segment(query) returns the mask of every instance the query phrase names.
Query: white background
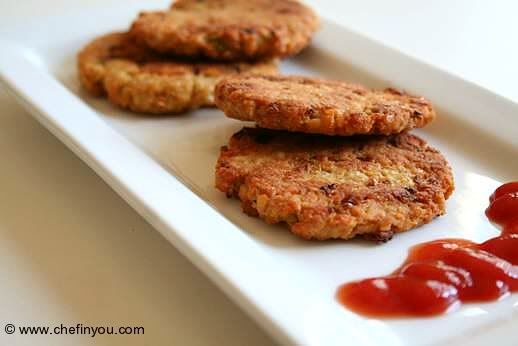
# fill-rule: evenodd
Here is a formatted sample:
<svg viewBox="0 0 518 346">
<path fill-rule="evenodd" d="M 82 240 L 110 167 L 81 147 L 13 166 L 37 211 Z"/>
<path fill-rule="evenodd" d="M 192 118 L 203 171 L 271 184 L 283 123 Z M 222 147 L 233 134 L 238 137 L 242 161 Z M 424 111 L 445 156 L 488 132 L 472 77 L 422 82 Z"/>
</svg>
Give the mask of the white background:
<svg viewBox="0 0 518 346">
<path fill-rule="evenodd" d="M 34 120 L 0 88 L 0 278 L 0 343 L 12 345 L 93 345 L 215 345 L 263 345 L 273 343 L 262 331 L 139 216 L 84 164 Z M 376 1 L 315 1 L 310 2 L 322 13 L 404 52 L 459 75 L 506 97 L 518 100 L 518 90 L 515 86 L 518 75 L 517 21 L 518 3 L 511 1 L 414 1 L 410 0 Z M 145 327 L 145 336 L 109 336 L 90 338 L 86 336 L 49 337 L 6 336 L 3 330 L 5 323 L 20 325 L 73 325 L 80 322 L 86 325 L 132 325 Z M 0 20 L 5 26 L 12 22 L 28 21 L 37 16 L 53 15 L 74 7 L 120 2 L 122 6 L 130 0 L 69 1 L 65 0 L 0 0 Z M 144 0 L 131 0 L 146 8 Z"/>
</svg>

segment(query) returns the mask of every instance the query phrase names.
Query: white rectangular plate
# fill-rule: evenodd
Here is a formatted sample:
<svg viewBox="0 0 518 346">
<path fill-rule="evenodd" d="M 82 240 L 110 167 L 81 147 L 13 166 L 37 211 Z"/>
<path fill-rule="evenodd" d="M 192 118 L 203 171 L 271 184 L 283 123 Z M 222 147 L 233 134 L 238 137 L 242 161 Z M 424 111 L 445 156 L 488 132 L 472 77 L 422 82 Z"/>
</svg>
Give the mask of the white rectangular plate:
<svg viewBox="0 0 518 346">
<path fill-rule="evenodd" d="M 298 239 L 281 226 L 271 226 L 242 214 L 237 201 L 227 199 L 213 187 L 214 167 L 220 148 L 243 124 L 226 118 L 216 109 L 204 109 L 181 116 L 156 118 L 138 116 L 115 109 L 104 100 L 87 97 L 79 88 L 75 68 L 75 55 L 82 46 L 97 35 L 110 31 L 125 29 L 139 9 L 133 6 L 101 8 L 62 15 L 17 27 L 2 28 L 0 63 L 0 75 L 3 82 L 34 116 L 77 154 L 173 244 L 270 333 L 283 343 L 326 345 L 421 345 L 459 343 L 484 344 L 488 339 L 500 345 L 517 343 L 518 337 L 516 333 L 518 294 L 492 304 L 467 305 L 456 312 L 436 318 L 383 320 L 369 319 L 356 315 L 339 305 L 335 299 L 336 288 L 342 283 L 360 278 L 386 274 L 400 264 L 410 245 L 443 237 L 463 237 L 481 241 L 498 233 L 488 222 L 483 213 L 489 193 L 501 182 L 515 178 L 518 170 L 518 107 L 510 101 L 412 59 L 343 27 L 326 21 L 309 49 L 299 56 L 282 64 L 283 72 L 322 76 L 359 82 L 372 87 L 396 86 L 429 97 L 439 108 L 439 119 L 424 130 L 415 131 L 444 153 L 455 171 L 456 191 L 448 203 L 448 214 L 419 229 L 399 235 L 386 245 L 375 245 L 361 241 L 309 242 Z M 150 1 L 145 7 L 165 7 L 167 3 Z"/>
</svg>

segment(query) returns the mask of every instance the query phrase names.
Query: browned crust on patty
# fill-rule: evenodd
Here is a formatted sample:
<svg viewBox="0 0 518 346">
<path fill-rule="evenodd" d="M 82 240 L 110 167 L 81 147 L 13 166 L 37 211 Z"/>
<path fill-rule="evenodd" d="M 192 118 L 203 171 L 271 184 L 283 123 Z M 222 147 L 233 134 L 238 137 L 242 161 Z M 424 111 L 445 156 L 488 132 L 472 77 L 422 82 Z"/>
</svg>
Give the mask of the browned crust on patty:
<svg viewBox="0 0 518 346">
<path fill-rule="evenodd" d="M 391 88 L 383 90 L 371 90 L 359 85 L 345 82 L 294 76 L 237 76 L 224 79 L 215 88 L 215 103 L 228 117 L 257 123 L 260 127 L 300 132 L 333 135 L 378 134 L 388 135 L 424 126 L 432 121 L 436 116 L 433 106 L 425 98 L 411 95 Z"/>
<path fill-rule="evenodd" d="M 287 224 L 293 233 L 306 239 L 348 239 L 359 236 L 382 241 L 390 239 L 394 233 L 402 232 L 429 222 L 434 218 L 445 213 L 445 202 L 454 189 L 452 172 L 444 157 L 435 149 L 428 146 L 424 140 L 407 133 L 389 136 L 334 137 L 293 133 L 255 128 L 245 128 L 232 136 L 228 146 L 222 147 L 216 168 L 216 187 L 230 197 L 240 198 L 245 213 L 262 218 L 272 224 L 283 222 Z"/>
<path fill-rule="evenodd" d="M 200 56 L 220 60 L 253 60 L 292 56 L 308 45 L 319 24 L 318 18 L 312 10 L 296 1 L 290 0 L 180 0 L 175 2 L 169 11 L 142 12 L 132 25 L 131 32 L 140 42 L 158 51 L 191 57 Z"/>
<path fill-rule="evenodd" d="M 99 96 L 105 95 L 104 79 L 106 75 L 107 71 L 106 65 L 111 61 L 117 59 L 124 60 L 128 60 L 132 62 L 143 62 L 158 59 L 158 56 L 150 50 L 137 44 L 133 38 L 126 33 L 118 32 L 104 35 L 97 38 L 87 45 L 79 52 L 77 62 L 80 81 L 84 88 L 92 95 Z"/>
<path fill-rule="evenodd" d="M 213 106 L 213 93 L 215 84 L 223 77 L 241 73 L 273 74 L 277 72 L 277 65 L 275 61 L 259 62 L 253 64 L 241 63 L 195 63 L 162 56 L 136 43 L 129 33 L 112 33 L 98 38 L 86 46 L 78 55 L 78 69 L 80 82 L 90 94 L 97 96 L 106 95 L 111 102 L 123 108 L 142 113 L 161 114 L 167 113 L 172 114 L 204 106 Z"/>
</svg>

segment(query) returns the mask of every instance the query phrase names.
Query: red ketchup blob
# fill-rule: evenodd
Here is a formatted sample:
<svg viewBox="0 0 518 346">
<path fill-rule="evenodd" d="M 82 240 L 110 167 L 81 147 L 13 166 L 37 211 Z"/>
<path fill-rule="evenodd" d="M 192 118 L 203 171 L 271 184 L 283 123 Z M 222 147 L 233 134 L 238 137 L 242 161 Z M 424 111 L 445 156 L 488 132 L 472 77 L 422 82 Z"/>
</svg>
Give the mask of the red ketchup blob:
<svg viewBox="0 0 518 346">
<path fill-rule="evenodd" d="M 438 240 L 420 244 L 412 247 L 406 260 L 401 267 L 391 274 L 385 277 L 372 278 L 345 284 L 338 289 L 337 298 L 344 306 L 361 315 L 380 318 L 432 316 L 444 313 L 464 302 L 484 302 L 496 300 L 507 294 L 518 291 L 518 181 L 501 185 L 490 197 L 490 204 L 486 211 L 488 219 L 502 227 L 502 235 L 479 244 L 463 239 L 450 239 Z"/>
</svg>

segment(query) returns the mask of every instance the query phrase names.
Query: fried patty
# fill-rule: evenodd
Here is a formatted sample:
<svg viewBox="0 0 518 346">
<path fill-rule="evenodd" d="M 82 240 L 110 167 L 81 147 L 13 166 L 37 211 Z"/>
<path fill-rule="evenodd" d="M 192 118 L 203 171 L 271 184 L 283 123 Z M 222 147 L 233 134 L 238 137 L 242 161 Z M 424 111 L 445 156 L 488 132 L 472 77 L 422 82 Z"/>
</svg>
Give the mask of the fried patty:
<svg viewBox="0 0 518 346">
<path fill-rule="evenodd" d="M 228 117 L 248 121 L 255 121 L 260 127 L 300 132 L 333 135 L 377 134 L 387 135 L 399 133 L 412 128 L 423 127 L 435 118 L 436 114 L 430 102 L 422 97 L 414 96 L 391 88 L 383 90 L 371 90 L 359 85 L 345 82 L 294 76 L 237 76 L 224 79 L 215 88 L 215 103 Z"/>
<path fill-rule="evenodd" d="M 386 136 L 331 137 L 254 128 L 245 128 L 232 136 L 229 145 L 222 147 L 216 168 L 216 187 L 230 197 L 240 198 L 244 212 L 252 216 L 258 216 L 271 224 L 286 223 L 294 234 L 306 239 L 348 239 L 359 236 L 380 241 L 387 241 L 396 233 L 405 231 L 429 222 L 434 218 L 445 213 L 445 201 L 452 193 L 454 186 L 451 169 L 439 151 L 428 146 L 424 140 L 408 133 Z"/>
<path fill-rule="evenodd" d="M 277 72 L 277 65 L 275 61 L 260 62 L 252 64 L 242 63 L 196 63 L 162 56 L 135 42 L 131 35 L 127 33 L 112 33 L 98 38 L 89 44 L 79 53 L 78 60 L 79 77 L 82 84 L 88 92 L 96 96 L 106 95 L 111 102 L 123 108 L 137 112 L 157 114 L 170 113 L 178 113 L 204 106 L 213 106 L 214 92 L 214 86 L 223 77 L 243 73 L 273 74 Z"/>
<path fill-rule="evenodd" d="M 142 12 L 132 25 L 131 32 L 140 42 L 158 51 L 193 57 L 201 56 L 219 60 L 246 60 L 267 59 L 294 55 L 308 45 L 319 24 L 318 18 L 313 11 L 295 0 L 177 0 L 168 11 L 150 12 Z"/>
</svg>

